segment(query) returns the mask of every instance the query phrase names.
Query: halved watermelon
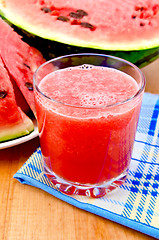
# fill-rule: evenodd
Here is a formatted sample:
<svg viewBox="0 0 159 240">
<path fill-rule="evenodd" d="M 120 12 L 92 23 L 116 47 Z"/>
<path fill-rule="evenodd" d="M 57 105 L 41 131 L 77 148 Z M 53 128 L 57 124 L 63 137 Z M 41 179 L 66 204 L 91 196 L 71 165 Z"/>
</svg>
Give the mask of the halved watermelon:
<svg viewBox="0 0 159 240">
<path fill-rule="evenodd" d="M 38 66 L 39 66 L 46 61 L 45 60 L 40 52 L 36 49 L 30 46 L 22 40 L 20 35 L 19 35 L 5 22 L 1 19 L 0 20 L 0 54 L 8 71 L 16 83 L 23 94 L 31 109 L 36 116 L 35 104 L 34 100 L 33 87 L 32 81 L 34 71 L 36 70 Z"/>
<path fill-rule="evenodd" d="M 15 98 L 13 87 L 11 82 L 7 71 L 4 66 L 1 57 L 0 59 L 0 142 L 6 141 L 12 139 L 20 137 L 28 134 L 34 130 L 34 126 L 32 120 L 22 111 L 20 107 L 18 107 Z"/>
<path fill-rule="evenodd" d="M 77 46 L 109 50 L 138 50 L 159 47 L 159 0 L 132 0 L 134 1 L 126 0 L 99 0 L 101 1 L 93 0 L 67 0 L 69 1 L 63 0 L 29 0 L 25 1 L 19 0 L 0 0 L 0 4 L 1 14 L 11 22 L 16 25 L 27 31 L 43 38 L 53 40 L 64 43 Z"/>
</svg>

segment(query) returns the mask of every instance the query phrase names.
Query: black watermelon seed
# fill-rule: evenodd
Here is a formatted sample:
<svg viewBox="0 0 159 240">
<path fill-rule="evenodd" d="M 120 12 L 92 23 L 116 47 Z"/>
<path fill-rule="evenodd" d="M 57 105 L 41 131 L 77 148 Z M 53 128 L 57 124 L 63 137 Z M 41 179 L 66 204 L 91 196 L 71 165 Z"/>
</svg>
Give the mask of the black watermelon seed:
<svg viewBox="0 0 159 240">
<path fill-rule="evenodd" d="M 136 15 L 132 15 L 132 19 L 135 19 L 136 17 Z"/>
<path fill-rule="evenodd" d="M 70 19 L 64 16 L 58 16 L 57 19 L 58 20 L 66 22 L 70 21 L 68 20 Z"/>
<path fill-rule="evenodd" d="M 4 99 L 7 95 L 7 91 L 3 90 L 0 90 L 0 99 Z"/>
<path fill-rule="evenodd" d="M 84 17 L 76 12 L 71 12 L 70 11 L 69 16 L 76 19 L 82 19 L 80 18 Z"/>
<path fill-rule="evenodd" d="M 141 21 L 140 26 L 144 27 L 142 26 L 145 26 L 145 23 L 142 23 Z"/>
<path fill-rule="evenodd" d="M 142 11 L 146 10 L 146 8 L 142 6 L 135 6 L 135 11 Z"/>
<path fill-rule="evenodd" d="M 51 9 L 47 7 L 45 7 L 41 8 L 42 11 L 46 13 L 50 13 L 51 11 Z"/>
<path fill-rule="evenodd" d="M 81 24 L 81 27 L 88 28 L 91 30 L 95 30 L 95 26 L 94 26 L 91 24 L 87 22 L 81 22 L 80 26 Z"/>
<path fill-rule="evenodd" d="M 29 91 L 33 91 L 33 84 L 29 82 L 26 82 L 25 85 L 28 89 Z"/>
<path fill-rule="evenodd" d="M 76 19 L 80 19 L 83 18 L 83 17 L 88 15 L 87 12 L 83 11 L 85 10 L 79 9 L 75 12 L 70 12 L 69 16 Z"/>
<path fill-rule="evenodd" d="M 75 11 L 83 17 L 84 16 L 88 16 L 88 13 L 81 9 L 77 9 L 79 10 Z"/>
<path fill-rule="evenodd" d="M 24 66 L 25 66 L 30 69 L 30 66 L 28 64 L 24 63 L 23 62 Z"/>
</svg>

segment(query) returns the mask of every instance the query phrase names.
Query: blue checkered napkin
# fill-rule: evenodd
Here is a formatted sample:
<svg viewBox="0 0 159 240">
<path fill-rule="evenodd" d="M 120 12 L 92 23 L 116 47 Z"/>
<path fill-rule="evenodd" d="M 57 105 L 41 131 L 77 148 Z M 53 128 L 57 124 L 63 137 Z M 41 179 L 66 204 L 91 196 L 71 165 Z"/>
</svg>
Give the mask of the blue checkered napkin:
<svg viewBox="0 0 159 240">
<path fill-rule="evenodd" d="M 43 173 L 41 162 L 41 151 L 39 147 L 13 177 L 17 179 L 22 183 L 31 185 L 40 188 L 49 193 L 77 207 L 103 217 L 119 223 L 159 239 L 159 95 L 155 95 L 146 93 L 144 95 L 139 122 L 130 169 L 128 177 L 124 185 L 123 185 L 106 196 L 97 199 L 84 197 L 85 196 L 68 196 L 55 189 L 53 185 Z"/>
</svg>

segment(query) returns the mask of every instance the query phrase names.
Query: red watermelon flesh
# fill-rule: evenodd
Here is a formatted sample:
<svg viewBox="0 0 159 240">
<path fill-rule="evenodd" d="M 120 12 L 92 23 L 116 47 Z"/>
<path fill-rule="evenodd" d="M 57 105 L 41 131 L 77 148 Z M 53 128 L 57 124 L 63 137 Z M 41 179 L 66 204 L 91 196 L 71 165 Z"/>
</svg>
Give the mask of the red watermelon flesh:
<svg viewBox="0 0 159 240">
<path fill-rule="evenodd" d="M 26 113 L 26 114 L 30 112 L 30 108 L 23 95 L 18 87 L 16 83 L 12 78 L 10 75 L 10 79 L 12 83 L 14 90 L 16 101 L 17 105 L 22 109 L 22 111 Z"/>
<path fill-rule="evenodd" d="M 12 139 L 26 135 L 30 133 L 34 128 L 33 123 L 29 117 L 22 111 L 20 107 L 17 106 L 15 98 L 13 86 L 11 82 L 7 71 L 4 66 L 1 57 L 0 59 L 0 142 L 6 141 Z"/>
<path fill-rule="evenodd" d="M 19 0 L 0 0 L 1 10 L 2 14 L 10 21 L 16 25 L 29 32 L 44 38 L 82 47 L 87 47 L 110 50 L 132 50 L 152 48 L 159 45 L 159 0 L 112 0 L 114 1 L 106 0 L 50 0 L 29 0 L 25 1 Z"/>
<path fill-rule="evenodd" d="M 26 100 L 34 114 L 36 115 L 35 104 L 34 100 L 33 87 L 33 74 L 36 69 L 43 63 L 46 61 L 38 50 L 30 46 L 22 40 L 20 36 L 5 22 L 1 19 L 0 20 L 0 27 L 1 31 L 0 38 L 0 53 L 5 65 L 8 70 L 8 71 L 16 83 L 23 94 Z"/>
</svg>

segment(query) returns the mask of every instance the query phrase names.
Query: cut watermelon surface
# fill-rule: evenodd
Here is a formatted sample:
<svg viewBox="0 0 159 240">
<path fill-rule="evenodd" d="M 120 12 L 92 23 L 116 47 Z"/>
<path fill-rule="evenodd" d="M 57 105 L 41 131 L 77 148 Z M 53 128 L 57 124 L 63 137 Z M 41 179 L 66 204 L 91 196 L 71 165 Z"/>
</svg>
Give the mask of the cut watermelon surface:
<svg viewBox="0 0 159 240">
<path fill-rule="evenodd" d="M 18 107 L 15 98 L 13 87 L 9 76 L 7 71 L 4 66 L 1 57 L 0 60 L 0 142 L 6 141 L 12 139 L 20 137 L 28 134 L 34 130 L 34 127 L 33 123 L 29 117 L 22 111 L 20 107 Z"/>
<path fill-rule="evenodd" d="M 29 0 L 25 1 L 17 0 L 0 0 L 0 6 L 1 14 L 11 22 L 16 25 L 29 32 L 44 38 L 72 45 L 101 49 L 112 50 L 138 50 L 152 48 L 159 46 L 159 0 L 135 0 L 131 1 L 127 0 L 116 0 L 112 1 L 108 0 L 86 0 L 88 1 L 82 0 L 79 1 L 75 0 L 56 0 L 52 1 L 48 0 Z"/>
<path fill-rule="evenodd" d="M 30 108 L 36 117 L 36 115 L 33 88 L 33 75 L 35 71 L 45 60 L 40 52 L 36 48 L 32 47 L 23 41 L 20 35 L 19 35 L 4 21 L 0 17 L 0 142 L 4 142 L 10 140 L 26 135 L 30 134 L 34 129 L 34 125 L 32 121 L 24 112 L 28 113 Z"/>
<path fill-rule="evenodd" d="M 20 36 L 5 22 L 1 19 L 0 20 L 0 27 L 1 31 L 0 38 L 0 54 L 9 73 L 16 83 L 23 94 L 30 107 L 34 114 L 35 116 L 36 114 L 34 98 L 33 87 L 32 81 L 34 71 L 36 70 L 38 66 L 39 66 L 46 61 L 38 50 L 30 46 L 22 40 Z"/>
<path fill-rule="evenodd" d="M 17 104 L 22 110 L 24 112 L 27 114 L 30 114 L 30 108 L 24 97 L 19 88 L 14 80 L 11 76 L 10 74 L 10 79 L 12 83 L 14 90 L 14 92 Z"/>
</svg>

